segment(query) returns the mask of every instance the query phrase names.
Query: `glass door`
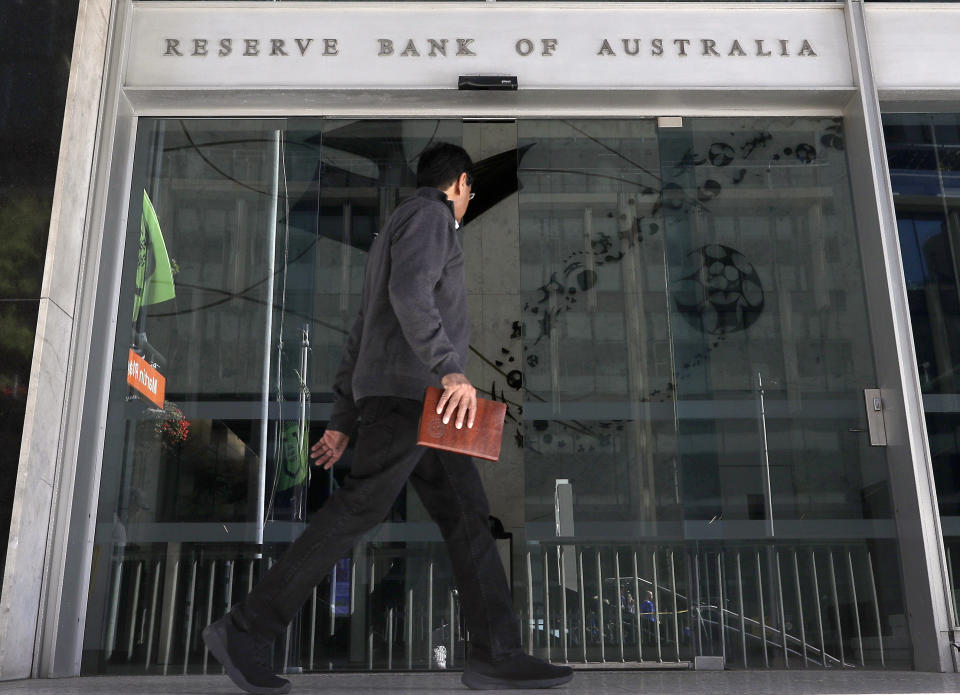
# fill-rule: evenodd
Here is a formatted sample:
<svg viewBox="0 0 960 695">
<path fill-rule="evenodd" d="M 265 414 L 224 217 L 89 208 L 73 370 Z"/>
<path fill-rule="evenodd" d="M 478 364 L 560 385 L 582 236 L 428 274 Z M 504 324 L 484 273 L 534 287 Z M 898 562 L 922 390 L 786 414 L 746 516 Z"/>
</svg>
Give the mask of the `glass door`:
<svg viewBox="0 0 960 695">
<path fill-rule="evenodd" d="M 417 156 L 438 139 L 463 145 L 475 157 L 475 196 L 462 229 L 472 327 L 468 375 L 483 395 L 509 404 L 502 457 L 497 463 L 477 462 L 491 502 L 491 526 L 512 584 L 526 649 L 559 662 L 675 662 L 716 655 L 730 667 L 910 664 L 885 459 L 866 436 L 863 390 L 876 384 L 840 121 L 831 118 L 685 119 L 681 128 L 660 128 L 655 120 L 141 119 L 138 133 L 89 605 L 83 672 L 218 673 L 198 634 L 244 595 L 342 480 L 353 451 L 330 472 L 311 472 L 304 453 L 331 416 L 333 379 L 358 302 L 366 251 L 396 204 L 414 191 Z M 275 651 L 277 670 L 442 669 L 462 666 L 466 633 L 442 540 L 415 495 L 403 492 L 388 515 L 320 585 Z"/>
<path fill-rule="evenodd" d="M 518 427 L 524 460 L 527 556 L 523 560 L 530 645 L 544 655 L 576 661 L 687 661 L 696 656 L 721 656 L 729 667 L 910 664 L 884 451 L 868 445 L 863 390 L 876 382 L 840 119 L 824 118 L 699 118 L 669 129 L 652 120 L 526 121 L 518 123 L 521 292 L 523 422 Z"/>
</svg>

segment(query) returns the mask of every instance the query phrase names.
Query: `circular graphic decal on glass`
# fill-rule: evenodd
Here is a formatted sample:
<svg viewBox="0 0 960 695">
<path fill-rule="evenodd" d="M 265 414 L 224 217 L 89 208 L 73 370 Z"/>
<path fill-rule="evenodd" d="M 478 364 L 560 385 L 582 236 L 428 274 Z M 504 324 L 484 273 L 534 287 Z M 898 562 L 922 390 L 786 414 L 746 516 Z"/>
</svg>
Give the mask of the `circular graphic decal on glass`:
<svg viewBox="0 0 960 695">
<path fill-rule="evenodd" d="M 724 245 L 710 244 L 691 252 L 687 256 L 690 271 L 673 284 L 673 293 L 677 309 L 690 325 L 712 335 L 722 335 L 745 329 L 754 323 L 763 309 L 764 295 L 759 277 L 753 266 L 742 253 Z"/>
</svg>

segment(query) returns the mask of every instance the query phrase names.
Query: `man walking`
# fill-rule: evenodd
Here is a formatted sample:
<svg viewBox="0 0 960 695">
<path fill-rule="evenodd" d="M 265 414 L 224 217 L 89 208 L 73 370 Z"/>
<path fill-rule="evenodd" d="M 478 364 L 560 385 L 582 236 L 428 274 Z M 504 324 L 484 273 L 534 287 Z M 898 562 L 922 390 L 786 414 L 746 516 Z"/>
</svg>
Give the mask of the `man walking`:
<svg viewBox="0 0 960 695">
<path fill-rule="evenodd" d="M 417 446 L 417 426 L 425 388 L 433 384 L 444 388 L 437 410 L 452 427 L 472 427 L 476 411 L 476 392 L 464 373 L 470 340 L 463 253 L 456 231 L 473 196 L 470 157 L 462 148 L 442 142 L 423 152 L 418 161 L 416 194 L 399 205 L 371 246 L 366 268 L 360 311 L 351 331 L 334 384 L 336 399 L 328 429 L 310 451 L 316 465 L 328 469 L 341 457 L 351 437 L 357 437 L 354 459 L 344 483 L 327 501 L 300 536 L 245 599 L 227 615 L 204 629 L 203 639 L 237 686 L 250 693 L 288 693 L 290 682 L 275 675 L 270 666 L 271 644 L 281 634 L 316 586 L 364 533 L 382 520 L 408 479 L 439 527 L 447 544 L 471 640 L 462 682 L 473 689 L 540 688 L 562 685 L 572 679 L 572 670 L 535 659 L 522 651 L 518 624 L 505 574 L 489 528 L 489 505 L 474 463 L 469 457 Z"/>
</svg>

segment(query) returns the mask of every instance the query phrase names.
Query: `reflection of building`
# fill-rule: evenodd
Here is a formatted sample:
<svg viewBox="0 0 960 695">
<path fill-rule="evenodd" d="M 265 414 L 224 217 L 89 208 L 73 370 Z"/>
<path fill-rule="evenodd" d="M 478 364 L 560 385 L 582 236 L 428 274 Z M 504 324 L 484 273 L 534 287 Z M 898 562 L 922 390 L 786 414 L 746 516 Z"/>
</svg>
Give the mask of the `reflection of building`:
<svg viewBox="0 0 960 695">
<path fill-rule="evenodd" d="M 81 43 L 99 50 L 75 58 L 34 368 L 0 622 L 2 675 L 123 672 L 132 661 L 161 672 L 208 669 L 197 632 L 241 596 L 331 491 L 350 459 L 331 474 L 304 476 L 303 447 L 330 417 L 332 377 L 357 300 L 368 243 L 398 201 L 413 190 L 416 155 L 435 139 L 462 142 L 478 159 L 475 217 L 463 228 L 473 326 L 470 377 L 510 408 L 503 458 L 482 465 L 529 649 L 553 659 L 648 661 L 723 655 L 729 667 L 887 665 L 929 670 L 953 670 L 948 634 L 954 620 L 955 458 L 957 269 L 954 168 L 960 132 L 953 114 L 899 115 L 929 110 L 914 85 L 934 86 L 956 70 L 923 75 L 927 62 L 887 64 L 888 30 L 911 31 L 897 5 L 737 6 L 736 14 L 706 2 L 695 15 L 662 5 L 567 7 L 449 4 L 410 14 L 417 6 L 265 5 L 114 3 L 91 1 L 80 17 Z M 462 665 L 464 626 L 437 534 L 415 496 L 403 494 L 380 526 L 322 583 L 278 651 L 290 667 L 397 669 Z M 158 434 L 157 414 L 122 379 L 131 347 L 157 364 L 186 439 Z M 456 91 L 460 73 L 515 71 L 518 91 Z M 145 303 L 131 323 L 133 301 L 162 267 L 172 276 L 177 298 Z M 659 24 L 700 38 L 616 39 L 619 27 Z M 944 36 L 925 36 L 916 46 L 948 45 L 956 12 L 939 6 L 923 14 Z M 145 221 L 144 192 L 156 210 L 158 231 Z M 217 25 L 221 34 L 195 37 L 195 27 Z M 297 36 L 320 23 L 328 37 Z M 648 619 L 636 620 L 625 591 Z M 510 14 L 508 37 L 497 13 Z"/>
</svg>

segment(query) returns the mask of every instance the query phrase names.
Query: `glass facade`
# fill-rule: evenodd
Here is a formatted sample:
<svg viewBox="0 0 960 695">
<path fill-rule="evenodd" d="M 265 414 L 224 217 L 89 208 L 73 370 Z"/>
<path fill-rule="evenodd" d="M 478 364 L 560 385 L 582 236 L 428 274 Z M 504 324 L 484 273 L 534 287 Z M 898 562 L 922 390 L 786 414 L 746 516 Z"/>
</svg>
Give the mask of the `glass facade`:
<svg viewBox="0 0 960 695">
<path fill-rule="evenodd" d="M 937 114 L 888 114 L 884 116 L 884 128 L 912 326 L 938 502 L 953 597 L 953 623 L 957 625 L 955 579 L 960 570 L 960 499 L 960 478 L 957 471 L 960 449 L 957 437 L 960 411 L 960 383 L 954 363 L 960 349 L 960 288 L 957 268 L 960 215 L 956 197 L 960 188 L 960 116 L 953 113 Z"/>
<path fill-rule="evenodd" d="M 328 474 L 309 471 L 304 451 L 330 417 L 332 378 L 357 304 L 366 250 L 393 207 L 413 190 L 417 155 L 436 139 L 461 143 L 478 159 L 474 202 L 463 232 L 473 330 L 469 376 L 482 392 L 509 404 L 502 461 L 480 465 L 528 650 L 557 661 L 689 661 L 700 655 L 723 655 L 731 667 L 911 665 L 886 459 L 866 436 L 862 390 L 876 385 L 842 122 L 834 118 L 688 118 L 677 128 L 658 127 L 654 119 L 473 121 L 293 119 L 143 119 L 138 124 L 84 651 L 83 672 L 205 672 L 211 665 L 199 639 L 200 629 L 240 598 L 338 484 L 350 454 Z M 465 635 L 442 541 L 414 495 L 403 493 L 384 522 L 334 568 L 277 648 L 278 665 L 309 670 L 455 668 L 462 664 Z M 152 372 L 138 381 L 141 358 L 165 376 L 166 397 L 149 402 Z"/>
</svg>

